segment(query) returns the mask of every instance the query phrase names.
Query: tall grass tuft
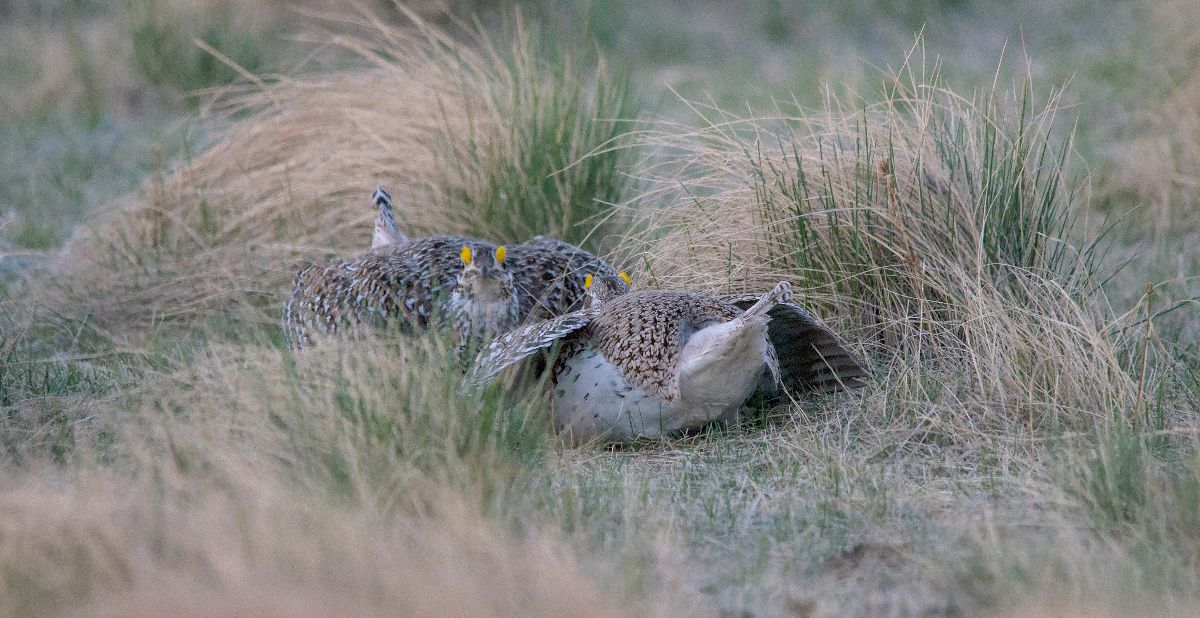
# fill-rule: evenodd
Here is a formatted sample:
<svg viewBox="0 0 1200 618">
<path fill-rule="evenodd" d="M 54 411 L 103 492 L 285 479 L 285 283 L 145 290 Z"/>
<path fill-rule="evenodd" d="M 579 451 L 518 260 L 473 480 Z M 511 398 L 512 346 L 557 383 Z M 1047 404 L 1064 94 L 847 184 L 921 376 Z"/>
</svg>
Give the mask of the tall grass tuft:
<svg viewBox="0 0 1200 618">
<path fill-rule="evenodd" d="M 468 142 L 464 152 L 455 152 L 446 186 L 463 188 L 462 193 L 445 196 L 468 228 L 488 231 L 499 238 L 524 239 L 537 234 L 547 234 L 599 250 L 613 244 L 611 236 L 623 231 L 621 218 L 614 206 L 628 197 L 633 184 L 628 174 L 632 156 L 628 138 L 628 126 L 637 116 L 636 98 L 627 77 L 585 51 L 577 56 L 568 54 L 535 31 L 522 26 L 510 38 L 513 42 L 506 50 L 484 35 L 478 45 L 492 55 L 503 86 L 486 92 L 489 108 L 511 115 L 498 139 Z"/>
<path fill-rule="evenodd" d="M 329 18 L 333 33 L 315 36 L 319 42 L 350 51 L 358 60 L 356 70 L 261 78 L 244 87 L 226 90 L 217 98 L 212 126 L 228 126 L 200 153 L 158 174 L 110 215 L 74 236 L 51 267 L 56 273 L 54 291 L 46 302 L 97 323 L 117 336 L 143 337 L 149 324 L 167 322 L 197 324 L 213 318 L 256 324 L 276 321 L 281 294 L 300 264 L 331 255 L 357 254 L 368 248 L 372 210 L 367 197 L 375 184 L 387 185 L 396 197 L 400 222 L 408 234 L 465 233 L 516 243 L 537 232 L 584 239 L 611 203 L 622 199 L 625 182 L 617 170 L 624 152 L 585 156 L 613 143 L 620 129 L 612 120 L 634 112 L 628 90 L 598 61 L 573 63 L 522 28 L 510 48 L 501 48 L 480 34 L 472 45 L 460 43 L 411 14 L 411 26 L 395 27 L 364 11 Z"/>
<path fill-rule="evenodd" d="M 667 128 L 642 133 L 643 144 L 661 161 L 645 173 L 658 179 L 631 206 L 642 209 L 646 230 L 625 244 L 629 253 L 645 253 L 646 279 L 665 286 L 730 290 L 763 289 L 779 279 L 791 279 L 808 302 L 857 340 L 874 360 L 892 369 L 913 363 L 933 371 L 904 382 L 917 393 L 881 385 L 886 397 L 966 400 L 978 409 L 955 421 L 966 429 L 991 420 L 1032 429 L 1047 425 L 1070 426 L 1103 416 L 1106 410 L 1129 409 L 1138 391 L 1116 352 L 1124 343 L 1108 337 L 1111 316 L 1098 295 L 1097 240 L 1079 240 L 1072 219 L 1084 196 L 1070 178 L 1070 129 L 1057 126 L 1056 97 L 1038 107 L 1027 85 L 1008 93 L 994 88 L 965 99 L 938 85 L 937 71 L 906 65 L 888 80 L 878 103 L 832 99 L 824 111 L 741 117 L 707 104 L 692 103 L 700 128 Z"/>
</svg>

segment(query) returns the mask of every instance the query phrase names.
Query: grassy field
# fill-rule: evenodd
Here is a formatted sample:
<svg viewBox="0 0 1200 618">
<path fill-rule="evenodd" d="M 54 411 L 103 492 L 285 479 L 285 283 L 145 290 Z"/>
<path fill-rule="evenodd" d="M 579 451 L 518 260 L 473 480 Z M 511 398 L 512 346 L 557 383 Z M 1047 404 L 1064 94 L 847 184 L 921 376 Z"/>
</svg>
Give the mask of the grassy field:
<svg viewBox="0 0 1200 618">
<path fill-rule="evenodd" d="M 1190 615 L 1200 597 L 1200 70 L 1200 6 L 1193 0 L 1128 3 L 932 0 L 835 7 L 809 2 L 694 3 L 599 0 L 498 6 L 482 2 L 301 2 L 19 0 L 0 5 L 0 605 L 4 615 L 858 615 Z M 542 232 L 582 243 L 633 273 L 636 288 L 758 291 L 783 278 L 872 365 L 866 389 L 763 411 L 748 424 L 622 449 L 565 447 L 548 429 L 545 400 L 532 388 L 457 394 L 457 367 L 449 337 L 355 342 L 294 354 L 283 345 L 278 315 L 296 268 L 321 257 L 356 255 L 370 244 L 369 190 L 377 183 L 392 189 L 402 227 L 413 234 L 461 232 L 513 243 Z"/>
</svg>

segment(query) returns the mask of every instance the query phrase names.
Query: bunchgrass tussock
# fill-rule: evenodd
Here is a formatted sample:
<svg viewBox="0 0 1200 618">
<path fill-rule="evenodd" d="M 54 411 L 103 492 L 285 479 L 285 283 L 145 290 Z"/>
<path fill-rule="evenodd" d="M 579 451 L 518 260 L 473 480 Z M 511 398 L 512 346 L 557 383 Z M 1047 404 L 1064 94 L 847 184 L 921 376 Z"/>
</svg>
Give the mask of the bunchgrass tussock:
<svg viewBox="0 0 1200 618">
<path fill-rule="evenodd" d="M 606 221 L 608 204 L 622 200 L 625 181 L 617 169 L 628 151 L 613 147 L 621 130 L 616 120 L 634 111 L 628 89 L 598 60 L 572 62 L 524 29 L 518 29 L 510 47 L 502 47 L 480 34 L 473 45 L 460 43 L 411 14 L 412 26 L 393 26 L 365 11 L 326 17 L 330 32 L 314 39 L 358 58 L 356 69 L 343 72 L 257 78 L 249 85 L 224 90 L 215 103 L 213 125 L 226 127 L 200 153 L 157 175 L 109 215 L 77 233 L 51 267 L 58 272 L 47 303 L 69 307 L 120 335 L 142 337 L 150 323 L 203 322 L 218 314 L 228 322 L 257 324 L 277 321 L 281 294 L 300 264 L 333 254 L 357 254 L 369 247 L 372 187 L 390 186 L 405 233 L 414 236 L 449 232 L 475 234 L 501 242 L 520 242 L 539 232 L 583 240 Z"/>
<path fill-rule="evenodd" d="M 298 355 L 261 346 L 246 347 L 215 344 L 198 358 L 166 374 L 180 383 L 172 397 L 155 396 L 154 407 L 179 411 L 183 425 L 215 429 L 223 435 L 205 435 L 194 441 L 201 446 L 211 439 L 258 444 L 275 443 L 275 457 L 294 479 L 317 493 L 382 503 L 396 499 L 392 492 L 403 492 L 407 481 L 434 482 L 484 501 L 520 477 L 524 468 L 536 464 L 548 444 L 546 427 L 537 413 L 537 397 L 522 401 L 520 394 L 491 393 L 472 396 L 458 394 L 458 361 L 448 337 L 431 336 L 423 340 L 386 338 L 357 340 L 343 345 L 330 344 Z M 195 419 L 191 410 L 228 409 L 223 419 Z M 198 449 L 188 449 L 197 460 L 192 467 L 205 467 L 206 456 Z"/>
<path fill-rule="evenodd" d="M 658 156 L 645 175 L 657 178 L 634 204 L 649 231 L 627 239 L 627 251 L 645 255 L 646 279 L 664 286 L 730 290 L 763 289 L 781 279 L 790 279 L 808 303 L 853 337 L 879 365 L 918 362 L 951 382 L 925 385 L 924 392 L 973 402 L 978 407 L 963 427 L 1016 424 L 1010 429 L 1077 426 L 1107 409 L 1127 408 L 1138 392 L 1107 332 L 1113 317 L 1098 307 L 1097 241 L 1077 238 L 1073 219 L 1083 197 L 1070 175 L 1070 132 L 1059 127 L 1055 96 L 1039 107 L 1027 84 L 1006 92 L 994 87 L 966 99 L 938 85 L 937 71 L 907 64 L 887 81 L 879 102 L 831 99 L 825 111 L 741 117 L 709 105 L 691 103 L 701 126 L 696 129 L 666 127 L 642 133 L 643 145 Z M 903 399 L 905 393 L 880 386 L 883 397 Z"/>
<path fill-rule="evenodd" d="M 813 528 L 834 536 L 854 517 L 896 519 L 905 509 L 888 491 L 913 496 L 903 480 L 878 480 L 897 468 L 943 469 L 952 492 L 977 482 L 977 491 L 1014 499 L 1012 505 L 969 510 L 988 523 L 956 522 L 949 538 L 922 538 L 940 565 L 915 565 L 907 573 L 936 583 L 930 597 L 948 599 L 948 606 L 991 606 L 1022 592 L 1068 605 L 1120 607 L 1147 589 L 1168 591 L 1149 611 L 1187 605 L 1194 578 L 1192 542 L 1179 532 L 1191 525 L 1194 417 L 1188 406 L 1188 362 L 1157 332 L 1157 320 L 1180 305 L 1157 306 L 1152 288 L 1129 312 L 1113 312 L 1102 290 L 1105 238 L 1075 221 L 1088 208 L 1086 187 L 1072 169 L 1071 133 L 1053 94 L 1041 104 L 1027 81 L 1008 91 L 992 86 L 966 98 L 941 86 L 936 74 L 908 64 L 891 77 L 877 100 L 831 98 L 823 111 L 782 108 L 769 115 L 738 115 L 705 103 L 688 101 L 699 126 L 666 124 L 638 135 L 652 163 L 640 172 L 646 191 L 626 205 L 641 221 L 622 249 L 642 260 L 644 285 L 721 291 L 762 290 L 783 278 L 793 281 L 804 300 L 857 344 L 877 370 L 858 401 L 802 403 L 774 422 L 837 433 L 823 438 L 829 478 L 817 496 L 829 496 L 827 519 Z M 846 510 L 845 492 L 854 477 L 875 497 Z M 880 607 L 905 607 L 914 597 L 901 594 Z"/>
<path fill-rule="evenodd" d="M 493 140 L 465 142 L 463 151 L 453 151 L 446 186 L 464 188 L 461 194 L 446 195 L 469 229 L 488 230 L 498 238 L 524 239 L 541 233 L 596 249 L 608 248 L 626 223 L 614 206 L 627 198 L 633 184 L 628 173 L 634 154 L 627 132 L 637 118 L 636 94 L 621 71 L 613 70 L 584 45 L 583 51 L 564 54 L 564 46 L 517 21 L 518 29 L 505 38 L 514 41 L 506 49 L 482 33 L 477 44 L 491 55 L 502 87 L 486 91 L 491 114 L 509 114 L 507 122 L 496 124 L 503 133 Z"/>
<path fill-rule="evenodd" d="M 455 35 L 413 18 L 402 28 L 353 1 L 280 49 L 246 34 L 285 31 L 322 3 L 279 3 L 176 0 L 155 5 L 168 28 L 136 41 L 126 36 L 153 17 L 82 1 L 66 47 L 52 26 L 1 25 L 16 56 L 8 76 L 42 66 L 0 96 L 28 114 L 48 102 L 95 119 L 179 99 L 172 93 L 239 75 L 249 82 L 206 94 L 180 159 L 145 167 L 86 132 L 30 167 L 64 178 L 56 190 L 12 171 L 3 234 L 39 247 L 88 222 L 43 268 L 7 258 L 0 281 L 0 615 L 1015 615 L 1185 615 L 1196 605 L 1200 494 L 1195 412 L 1200 406 L 1191 239 L 1195 234 L 1194 53 L 1153 66 L 1186 68 L 1131 159 L 1120 195 L 1078 165 L 1071 112 L 1088 131 L 1091 108 L 1022 83 L 1008 90 L 989 70 L 975 93 L 952 89 L 913 58 L 875 94 L 833 97 L 820 110 L 788 105 L 736 113 L 680 97 L 693 120 L 622 133 L 637 111 L 623 77 L 551 23 L 485 30 L 446 18 Z M 285 289 L 300 263 L 364 252 L 370 240 L 370 189 L 388 185 L 408 234 L 459 232 L 510 242 L 549 232 L 641 266 L 634 287 L 761 292 L 783 278 L 870 362 L 874 376 L 860 393 L 801 398 L 742 423 L 626 448 L 566 447 L 552 433 L 542 384 L 460 394 L 461 366 L 449 333 L 365 335 L 294 352 L 282 347 L 277 321 Z M 664 11 L 624 13 L 655 37 L 638 69 L 688 90 L 692 77 L 761 102 L 771 94 L 759 71 L 729 81 L 729 65 L 706 57 L 741 36 L 720 8 L 669 16 L 704 28 L 704 44 L 657 25 Z M 836 11 L 803 11 L 805 30 L 772 5 L 770 42 L 737 51 L 758 67 L 779 67 L 783 42 L 834 26 Z M 115 157 L 150 173 L 139 191 L 92 218 L 89 206 L 128 186 L 96 160 Z M 1108 236 L 1089 213 L 1132 207 L 1130 193 L 1147 204 Z M 146 52 L 181 74 L 149 87 L 154 70 L 129 56 Z M 194 37 L 250 71 L 212 64 L 186 45 Z M 18 124 L 14 160 L 49 134 Z M 954 8 L 973 32 L 995 9 Z M 1108 29 L 1072 21 L 1091 51 Z M 1042 2 L 1036 12 L 1005 7 L 1005 16 L 1077 14 Z M 836 71 L 816 57 L 789 80 Z M 252 71 L 284 58 L 292 68 L 283 76 Z M 274 25 L 226 17 L 266 9 Z M 1153 266 L 1109 272 L 1142 252 Z M 641 5 L 604 0 L 595 15 Z M 705 54 L 702 65 L 680 67 L 688 49 Z M 61 4 L 17 2 L 21 12 Z"/>
</svg>

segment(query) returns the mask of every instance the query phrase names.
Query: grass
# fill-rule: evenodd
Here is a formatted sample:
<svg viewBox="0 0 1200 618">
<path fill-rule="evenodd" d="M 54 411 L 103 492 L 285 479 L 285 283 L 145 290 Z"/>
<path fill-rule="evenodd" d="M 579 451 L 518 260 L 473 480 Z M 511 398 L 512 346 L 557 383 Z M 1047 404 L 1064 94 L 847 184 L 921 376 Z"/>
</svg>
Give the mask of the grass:
<svg viewBox="0 0 1200 618">
<path fill-rule="evenodd" d="M 627 237 L 628 252 L 645 256 L 647 279 L 664 286 L 734 291 L 763 288 L 781 279 L 793 280 L 808 302 L 864 344 L 867 354 L 893 370 L 910 365 L 944 369 L 920 376 L 900 372 L 884 378 L 889 399 L 912 397 L 927 405 L 949 398 L 956 402 L 931 415 L 952 443 L 999 426 L 1010 438 L 1050 427 L 1076 429 L 1091 426 L 1100 410 L 1129 409 L 1140 392 L 1120 356 L 1131 342 L 1107 334 L 1120 321 L 1098 303 L 1097 239 L 1075 240 L 1079 192 L 1071 183 L 1067 157 L 1069 142 L 1054 137 L 1055 101 L 1034 113 L 1029 90 L 985 91 L 968 100 L 947 90 L 920 66 L 908 66 L 886 86 L 880 103 L 833 100 L 823 112 L 738 117 L 716 108 L 696 106 L 700 126 L 666 127 L 644 133 L 645 147 L 664 153 L 644 175 L 656 178 L 656 185 L 631 205 L 645 217 L 647 233 Z M 908 412 L 912 404 L 897 402 L 898 419 L 915 422 Z"/>
<path fill-rule="evenodd" d="M 213 85 L 233 82 L 242 76 L 238 69 L 261 74 L 268 66 L 267 48 L 259 42 L 264 38 L 279 38 L 283 32 L 270 30 L 269 26 L 279 23 L 267 20 L 267 28 L 246 24 L 249 11 L 237 11 L 232 6 L 198 7 L 185 3 L 133 2 L 128 9 L 130 13 L 128 34 L 133 48 L 133 65 L 147 84 L 173 92 L 190 93 Z M 225 57 L 218 57 L 193 42 L 196 38 Z M 179 25 L 190 22 L 198 25 L 193 33 L 182 30 Z"/>
<path fill-rule="evenodd" d="M 196 322 L 221 314 L 242 323 L 274 324 L 279 316 L 274 303 L 300 264 L 323 256 L 352 254 L 369 244 L 370 190 L 380 184 L 393 188 L 401 227 L 414 236 L 440 231 L 481 235 L 503 242 L 519 241 L 539 232 L 582 239 L 605 221 L 606 204 L 620 199 L 624 180 L 616 170 L 625 153 L 611 152 L 572 167 L 577 158 L 615 143 L 616 124 L 593 118 L 624 115 L 633 108 L 621 84 L 601 69 L 592 87 L 577 82 L 572 64 L 564 63 L 545 81 L 533 36 L 504 51 L 481 39 L 482 49 L 468 48 L 421 22 L 403 30 L 364 13 L 330 22 L 331 27 L 363 32 L 328 35 L 327 43 L 361 59 L 359 70 L 278 79 L 230 91 L 220 105 L 230 125 L 219 143 L 181 162 L 177 171 L 159 170 L 119 209 L 72 239 L 53 268 L 61 274 L 49 295 L 93 299 L 76 309 L 110 332 L 139 332 L 152 320 Z"/>
<path fill-rule="evenodd" d="M 454 157 L 446 185 L 463 187 L 460 194 L 447 196 L 447 211 L 465 213 L 470 229 L 485 230 L 499 238 L 522 239 L 543 233 L 591 248 L 603 248 L 605 240 L 623 228 L 614 206 L 627 198 L 633 183 L 626 172 L 633 156 L 627 139 L 628 127 L 638 120 L 637 98 L 626 77 L 586 53 L 566 55 L 562 44 L 547 43 L 537 33 L 520 30 L 510 36 L 516 41 L 510 49 L 501 51 L 498 44 L 485 36 L 479 43 L 495 59 L 494 77 L 499 79 L 500 87 L 489 92 L 488 106 L 495 121 L 500 114 L 510 114 L 501 131 L 485 140 L 469 140 L 466 151 L 447 153 Z M 453 143 L 458 136 L 446 135 L 443 140 Z M 562 63 L 545 59 L 563 57 Z"/>
<path fill-rule="evenodd" d="M 412 614 L 877 615 L 1183 614 L 1196 603 L 1199 364 L 1196 354 L 1195 206 L 1191 80 L 1139 89 L 1127 84 L 1130 53 L 1105 20 L 1084 40 L 1063 29 L 1061 53 L 1081 75 L 1065 92 L 1047 91 L 1038 58 L 1012 72 L 984 42 L 938 64 L 907 45 L 923 20 L 929 47 L 1018 19 L 971 2 L 831 12 L 781 4 L 741 22 L 708 5 L 673 12 L 612 2 L 530 7 L 520 28 L 482 25 L 370 6 L 324 15 L 279 45 L 256 43 L 298 26 L 272 3 L 259 23 L 229 3 L 177 2 L 156 14 L 81 5 L 63 35 L 37 9 L 16 7 L 13 19 L 49 35 L 23 53 L 60 57 L 72 36 L 86 53 L 50 65 L 90 80 L 9 72 L 10 97 L 21 123 L 0 144 L 6 167 L 0 228 L 4 256 L 0 327 L 0 613 Z M 783 277 L 870 362 L 876 378 L 858 395 L 811 399 L 768 411 L 753 423 L 625 449 L 567 448 L 549 431 L 537 387 L 458 395 L 451 341 L 378 338 L 293 354 L 283 348 L 276 325 L 284 290 L 299 263 L 362 251 L 369 243 L 369 188 L 389 185 L 406 232 L 457 231 L 508 241 L 543 232 L 578 240 L 638 268 L 637 287 L 756 290 Z M 177 68 L 180 81 L 154 79 L 135 49 L 90 63 L 114 32 L 131 33 L 160 18 L 142 49 Z M 1091 24 L 1098 17 L 1071 3 L 1051 3 L 1028 25 L 1031 51 L 1054 36 L 1043 23 Z M 127 161 L 108 162 L 98 136 L 147 110 Z M 261 74 L 248 84 L 181 44 L 197 36 Z M 1131 13 L 1130 35 L 1187 18 L 1180 6 L 1165 3 Z M 1149 112 L 1151 132 L 1097 129 L 1121 106 Z M 558 15 L 593 14 L 601 50 L 580 44 Z M 884 47 L 882 83 L 837 49 Z M 770 67 L 808 36 L 814 41 L 806 65 L 771 78 Z M 59 158 L 24 158 L 27 147 L 62 131 Z M 1181 36 L 1161 66 L 1189 66 L 1191 43 Z M 677 90 L 648 122 L 639 110 L 665 91 L 664 80 Z M 815 97 L 807 81 L 843 74 L 847 82 Z M 771 103 L 781 84 L 801 91 L 792 103 Z M 1075 107 L 1086 97 L 1106 98 L 1102 107 Z M 687 83 L 715 86 L 709 99 Z M 1111 58 L 1090 62 L 1095 44 Z"/>
</svg>

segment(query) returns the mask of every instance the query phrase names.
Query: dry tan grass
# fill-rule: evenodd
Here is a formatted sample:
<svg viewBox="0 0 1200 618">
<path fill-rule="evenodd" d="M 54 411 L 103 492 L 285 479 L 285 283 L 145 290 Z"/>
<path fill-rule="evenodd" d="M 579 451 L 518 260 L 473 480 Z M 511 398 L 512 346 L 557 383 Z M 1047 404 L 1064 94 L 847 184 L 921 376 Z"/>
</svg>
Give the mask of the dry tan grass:
<svg viewBox="0 0 1200 618">
<path fill-rule="evenodd" d="M 1140 206 L 1152 213 L 1147 222 L 1158 237 L 1171 237 L 1196 228 L 1195 204 L 1200 203 L 1200 130 L 1200 112 L 1197 104 L 1200 100 L 1200 71 L 1192 70 L 1159 108 L 1153 112 L 1145 131 L 1133 139 L 1125 156 L 1120 157 L 1111 181 L 1116 190 L 1127 190 L 1143 202 Z"/>
<path fill-rule="evenodd" d="M 909 398 L 938 401 L 930 415 L 952 428 L 950 440 L 964 439 L 985 428 L 1013 437 L 1044 427 L 1084 427 L 1107 414 L 1131 414 L 1139 407 L 1139 381 L 1123 368 L 1117 352 L 1132 342 L 1109 335 L 1117 319 L 1095 294 L 1086 254 L 1069 227 L 1059 228 L 1077 207 L 1049 134 L 1056 105 L 1025 115 L 1023 127 L 1014 128 L 1022 96 L 987 92 L 968 100 L 931 85 L 912 68 L 889 84 L 890 98 L 862 109 L 855 101 L 831 103 L 825 112 L 744 118 L 695 103 L 702 126 L 645 132 L 644 143 L 658 155 L 654 186 L 631 205 L 645 218 L 643 233 L 627 240 L 626 252 L 647 256 L 649 284 L 672 288 L 763 289 L 779 279 L 791 279 L 809 305 L 854 339 L 887 370 L 880 387 L 884 410 Z"/>
<path fill-rule="evenodd" d="M 477 108 L 477 92 L 491 87 L 482 58 L 467 55 L 461 63 L 418 33 L 389 29 L 378 23 L 383 45 L 398 58 L 357 73 L 282 80 L 235 97 L 230 105 L 249 118 L 235 123 L 225 138 L 170 175 L 156 179 L 120 208 L 81 232 L 65 248 L 56 268 L 61 285 L 72 297 L 88 299 L 88 308 L 102 324 L 139 324 L 150 318 L 195 317 L 218 305 L 243 303 L 280 292 L 300 263 L 328 254 L 353 252 L 369 246 L 370 191 L 376 183 L 391 186 L 404 226 L 414 234 L 445 230 L 447 214 L 430 208 L 431 191 L 447 191 L 443 149 L 483 139 L 495 116 Z M 363 42 L 344 40 L 365 52 L 378 49 Z M 252 317 L 273 318 L 245 306 Z"/>
<path fill-rule="evenodd" d="M 436 345 L 402 348 L 384 341 L 343 348 L 328 346 L 295 364 L 286 352 L 264 349 L 213 348 L 196 361 L 147 378 L 143 386 L 98 411 L 92 423 L 103 439 L 82 439 L 68 469 L 32 461 L 0 485 L 0 615 L 24 615 L 75 610 L 88 615 L 212 614 L 235 615 L 615 615 L 630 612 L 662 614 L 671 595 L 654 599 L 630 593 L 610 558 L 585 559 L 547 522 L 522 518 L 516 530 L 487 515 L 489 500 L 502 500 L 501 514 L 523 498 L 504 493 L 522 471 L 479 426 L 488 402 L 456 402 L 446 394 L 456 385 L 437 364 L 454 358 Z M 537 445 L 544 433 L 528 429 L 526 439 Z"/>
<path fill-rule="evenodd" d="M 0 344 L 0 357 L 36 367 L 31 387 L 22 373 L 6 374 L 0 436 L 6 476 L 0 484 L 0 614 L 63 613 L 114 615 L 645 614 L 774 613 L 818 616 L 954 613 L 1121 615 L 1142 608 L 1187 608 L 1196 588 L 1195 490 L 1146 447 L 1139 462 L 1088 429 L 1132 426 L 1126 446 L 1191 436 L 1184 422 L 1143 433 L 1164 367 L 1139 360 L 1162 351 L 1152 328 L 1119 329 L 1146 314 L 1146 305 L 1114 316 L 1070 250 L 1055 259 L 1052 248 L 1077 241 L 1069 232 L 995 238 L 1021 227 L 980 207 L 986 179 L 1008 179 L 1030 200 L 1066 188 L 1056 161 L 1008 177 L 996 170 L 984 129 L 1010 126 L 1016 103 L 960 98 L 921 82 L 878 106 L 847 101 L 821 113 L 742 118 L 699 106 L 707 121 L 642 135 L 662 166 L 643 169 L 650 190 L 626 207 L 642 221 L 622 249 L 647 263 L 637 285 L 701 289 L 757 289 L 786 277 L 808 292 L 805 300 L 872 358 L 878 377 L 862 396 L 803 402 L 769 422 L 624 451 L 564 450 L 548 435 L 536 394 L 491 393 L 460 398 L 444 342 L 362 341 L 291 357 L 255 328 L 233 331 L 259 340 L 232 345 L 228 333 L 162 328 L 189 340 L 165 351 L 137 346 L 152 318 L 220 329 L 213 315 L 274 322 L 279 293 L 298 261 L 362 249 L 369 239 L 367 192 L 374 182 L 390 184 L 412 232 L 485 230 L 479 214 L 454 205 L 486 201 L 494 164 L 526 152 L 506 142 L 512 94 L 530 84 L 497 77 L 496 57 L 472 52 L 432 30 L 401 30 L 352 16 L 340 43 L 373 66 L 356 72 L 294 77 L 224 95 L 214 124 L 230 123 L 206 152 L 151 181 L 122 210 L 78 235 L 56 265 L 59 286 L 40 298 L 53 312 L 94 316 L 124 348 L 68 363 L 40 358 L 80 339 L 77 324 L 44 322 Z M 90 390 L 40 385 L 41 369 L 92 364 L 104 370 Z M 1040 141 L 1054 106 L 1030 114 L 1025 139 Z M 941 121 L 967 137 L 944 152 Z M 1188 419 L 1168 393 L 1159 410 Z M 809 178 L 809 194 L 799 190 L 797 160 Z M 486 158 L 453 159 L 470 149 Z"/>
<path fill-rule="evenodd" d="M 616 615 L 625 602 L 610 598 L 562 542 L 543 532 L 519 538 L 506 534 L 452 494 L 435 492 L 427 498 L 436 514 L 390 513 L 325 505 L 311 495 L 286 489 L 248 468 L 219 486 L 204 487 L 178 470 L 160 470 L 167 478 L 134 481 L 99 472 L 53 483 L 26 477 L 8 481 L 0 497 L 0 537 L 6 574 L 0 581 L 0 614 L 28 615 L 76 609 L 90 615 L 175 615 L 381 615 Z"/>
<path fill-rule="evenodd" d="M 1127 143 L 1115 154 L 1111 173 L 1103 182 L 1115 192 L 1127 191 L 1143 203 L 1133 205 L 1150 210 L 1149 215 L 1133 217 L 1135 223 L 1147 218 L 1157 236 L 1180 233 L 1178 226 L 1185 225 L 1188 231 L 1196 228 L 1193 205 L 1200 202 L 1200 122 L 1200 77 L 1193 60 L 1200 51 L 1200 20 L 1197 15 L 1195 2 L 1188 0 L 1168 0 L 1151 5 L 1151 24 L 1164 52 L 1154 68 L 1146 74 L 1144 88 L 1152 93 L 1160 90 L 1164 95 L 1147 99 L 1151 106 L 1137 111 L 1129 121 Z"/>
<path fill-rule="evenodd" d="M 408 234 L 471 233 L 486 235 L 521 216 L 518 206 L 487 213 L 465 207 L 485 201 L 495 175 L 519 166 L 543 144 L 525 142 L 516 116 L 550 124 L 556 119 L 536 117 L 541 76 L 535 73 L 539 60 L 521 34 L 511 50 L 498 48 L 484 38 L 463 45 L 411 14 L 412 27 L 394 27 L 365 12 L 332 17 L 334 29 L 350 33 L 317 36 L 325 44 L 351 51 L 365 69 L 276 79 L 225 92 L 218 98 L 213 126 L 230 125 L 205 152 L 154 178 L 112 212 L 76 234 L 50 269 L 55 286 L 43 304 L 90 317 L 115 335 L 135 336 L 153 320 L 201 321 L 219 311 L 240 321 L 276 321 L 279 296 L 300 264 L 333 254 L 356 254 L 368 247 L 372 210 L 367 196 L 376 184 L 388 186 L 395 197 L 400 223 Z M 571 142 L 581 126 L 565 126 L 558 135 L 537 135 L 583 155 L 596 145 Z M 573 122 L 590 122 L 586 87 L 582 98 L 556 100 L 552 105 L 583 105 Z M 567 84 L 583 83 L 568 70 Z M 514 69 L 508 65 L 513 54 L 522 56 Z M 514 113 L 515 104 L 531 108 Z"/>
<path fill-rule="evenodd" d="M 163 30 L 189 44 L 202 25 L 224 19 L 237 24 L 238 30 L 248 36 L 268 36 L 270 30 L 295 19 L 302 3 L 273 0 L 249 3 L 226 0 L 170 0 L 138 6 L 137 2 L 116 3 L 101 17 L 83 19 L 68 3 L 16 1 L 5 8 L 16 18 L 0 24 L 0 48 L 31 67 L 27 80 L 22 80 L 0 92 L 0 106 L 16 117 L 36 116 L 41 109 L 76 110 L 103 107 L 105 114 L 121 117 L 135 116 L 167 103 L 156 100 L 162 97 L 137 71 L 131 59 L 135 52 L 129 24 L 141 19 L 157 22 Z"/>
<path fill-rule="evenodd" d="M 1168 0 L 1151 5 L 1151 27 L 1160 50 L 1138 89 L 1146 106 L 1136 108 L 1123 127 L 1124 138 L 1105 161 L 1096 181 L 1110 216 L 1117 222 L 1113 234 L 1115 241 L 1109 260 L 1112 264 L 1128 264 L 1121 276 L 1108 287 L 1115 306 L 1135 307 L 1135 311 L 1169 312 L 1154 324 L 1171 346 L 1196 342 L 1200 325 L 1194 317 L 1200 282 L 1196 275 L 1200 266 L 1200 255 L 1191 249 L 1200 241 L 1200 219 L 1196 217 L 1200 203 L 1200 75 L 1194 60 L 1200 52 L 1200 19 L 1194 2 L 1187 0 Z"/>
<path fill-rule="evenodd" d="M 556 532 L 557 522 L 524 517 L 497 505 L 507 497 L 523 505 L 524 460 L 544 449 L 545 425 L 527 414 L 527 403 L 461 399 L 455 393 L 457 365 L 439 352 L 437 343 L 396 350 L 393 342 L 360 342 L 352 349 L 331 346 L 297 360 L 269 346 L 214 346 L 152 368 L 135 360 L 147 352 L 136 345 L 161 320 L 204 326 L 217 313 L 255 324 L 277 320 L 279 294 L 301 261 L 364 250 L 369 240 L 369 190 L 377 183 L 391 187 L 406 232 L 487 232 L 496 221 L 460 205 L 485 200 L 490 181 L 528 156 L 511 108 L 549 82 L 580 86 L 553 103 L 582 106 L 578 115 L 542 118 L 551 131 L 536 136 L 586 153 L 593 146 L 570 139 L 589 122 L 586 77 L 568 72 L 559 82 L 543 81 L 523 33 L 508 51 L 479 38 L 466 46 L 419 22 L 401 29 L 358 11 L 333 18 L 340 33 L 322 39 L 360 57 L 358 70 L 273 80 L 221 93 L 209 129 L 220 131 L 206 151 L 153 178 L 112 212 L 80 231 L 28 287 L 42 313 L 21 311 L 20 324 L 5 320 L 5 357 L 50 315 L 94 321 L 107 336 L 103 364 L 132 351 L 135 376 L 103 378 L 104 397 L 5 391 L 4 446 L 6 461 L 21 469 L 1 491 L 0 613 L 63 611 L 109 614 L 224 611 L 233 614 L 306 614 L 609 615 L 619 610 L 660 615 L 662 606 L 622 594 L 645 583 L 624 578 L 610 558 L 587 559 Z M 20 382 L 4 372 L 5 387 Z M 546 110 L 525 108 L 526 118 Z"/>
<path fill-rule="evenodd" d="M 103 104 L 96 97 L 103 97 L 107 113 L 123 117 L 142 113 L 146 105 L 146 99 L 157 95 L 146 91 L 146 85 L 128 63 L 109 60 L 129 56 L 130 45 L 118 22 L 96 20 L 79 23 L 67 30 L 59 24 L 15 20 L 0 24 L 0 50 L 28 67 L 24 80 L 17 76 L 17 83 L 0 94 L 0 105 L 11 118 L 37 117 L 45 109 L 79 111 Z"/>
</svg>

